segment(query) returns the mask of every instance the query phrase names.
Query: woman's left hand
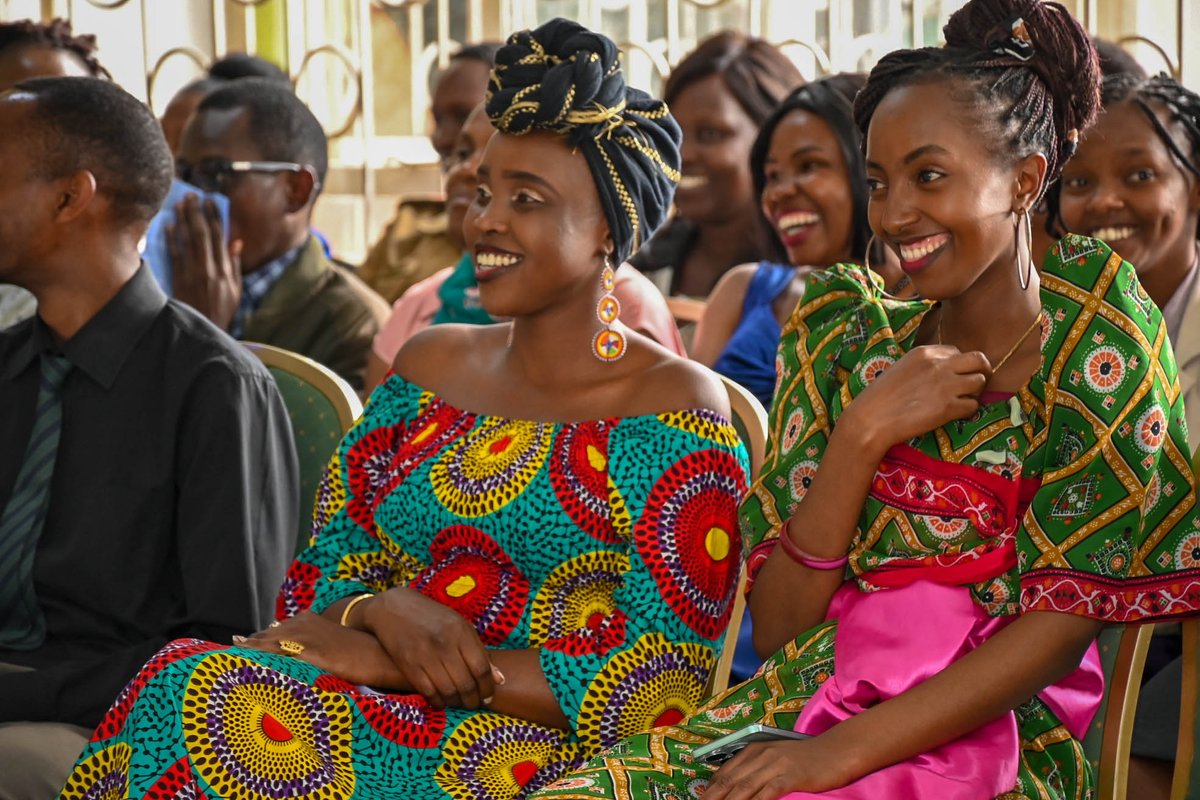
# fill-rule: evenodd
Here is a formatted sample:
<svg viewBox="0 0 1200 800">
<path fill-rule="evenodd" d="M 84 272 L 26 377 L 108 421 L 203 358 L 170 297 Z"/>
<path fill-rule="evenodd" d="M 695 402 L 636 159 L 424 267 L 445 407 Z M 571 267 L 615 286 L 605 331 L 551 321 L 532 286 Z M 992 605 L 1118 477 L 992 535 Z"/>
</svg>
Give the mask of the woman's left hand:
<svg viewBox="0 0 1200 800">
<path fill-rule="evenodd" d="M 704 800 L 777 800 L 788 793 L 797 791 L 822 792 L 843 786 L 854 778 L 843 766 L 839 753 L 834 752 L 818 737 L 804 740 L 784 740 L 749 744 L 727 762 L 719 767 L 704 793 Z"/>
<path fill-rule="evenodd" d="M 308 610 L 282 621 L 247 637 L 235 637 L 233 644 L 275 654 L 290 655 L 356 685 L 366 685 L 374 688 L 411 691 L 403 676 L 375 637 L 368 633 L 345 627 Z M 280 645 L 285 641 L 294 643 L 302 648 L 299 653 L 286 653 Z"/>
</svg>

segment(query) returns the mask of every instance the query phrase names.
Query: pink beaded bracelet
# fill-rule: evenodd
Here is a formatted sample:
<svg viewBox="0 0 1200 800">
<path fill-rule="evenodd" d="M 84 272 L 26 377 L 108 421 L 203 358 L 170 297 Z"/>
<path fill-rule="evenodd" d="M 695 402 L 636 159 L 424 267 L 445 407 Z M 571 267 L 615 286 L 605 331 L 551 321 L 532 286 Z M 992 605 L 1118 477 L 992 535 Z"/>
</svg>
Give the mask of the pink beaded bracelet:
<svg viewBox="0 0 1200 800">
<path fill-rule="evenodd" d="M 807 553 L 797 546 L 788 534 L 786 528 L 779 534 L 780 545 L 787 556 L 796 562 L 806 567 L 817 570 L 834 570 L 844 567 L 848 562 L 848 556 L 830 559 L 819 558 Z"/>
</svg>

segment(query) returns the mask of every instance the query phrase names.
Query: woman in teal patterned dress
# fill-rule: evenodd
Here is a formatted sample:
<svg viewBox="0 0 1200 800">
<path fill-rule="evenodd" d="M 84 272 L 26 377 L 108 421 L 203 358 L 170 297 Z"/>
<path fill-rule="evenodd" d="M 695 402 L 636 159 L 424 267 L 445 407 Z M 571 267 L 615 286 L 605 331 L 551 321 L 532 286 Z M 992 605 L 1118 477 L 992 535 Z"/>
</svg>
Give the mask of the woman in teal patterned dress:
<svg viewBox="0 0 1200 800">
<path fill-rule="evenodd" d="M 498 130 L 482 158 L 479 194 L 465 221 L 485 308 L 511 325 L 435 327 L 411 339 L 336 452 L 317 498 L 312 545 L 295 561 L 280 596 L 279 624 L 228 645 L 177 641 L 154 657 L 124 690 L 98 729 L 63 792 L 63 797 L 210 798 L 511 798 L 544 786 L 607 744 L 692 712 L 702 695 L 728 617 L 739 565 L 736 508 L 745 490 L 745 453 L 728 421 L 728 399 L 716 378 L 619 324 L 611 295 L 612 268 L 666 216 L 678 164 L 678 130 L 662 104 L 624 86 L 613 42 L 562 20 L 514 36 L 498 57 L 487 110 Z"/>
<path fill-rule="evenodd" d="M 859 267 L 843 265 L 810 277 L 804 298 L 783 330 L 767 460 L 740 512 L 753 586 L 750 598 L 759 652 L 774 652 L 757 677 L 712 700 L 686 721 L 624 741 L 535 797 L 738 800 L 919 798 L 1063 800 L 1093 796 L 1093 777 L 1079 745 L 1104 690 L 1093 641 L 1101 625 L 1171 618 L 1200 611 L 1200 529 L 1175 363 L 1161 318 L 1129 265 L 1100 241 L 1070 236 L 1054 246 L 1038 274 L 1027 242 L 1029 210 L 1056 175 L 1098 106 L 1098 71 L 1087 35 L 1061 6 L 1029 0 L 970 0 L 946 25 L 946 48 L 896 52 L 881 60 L 856 100 L 856 120 L 866 135 L 871 227 L 896 252 L 923 300 L 897 300 Z M 751 744 L 716 770 L 694 759 L 695 748 L 756 721 L 811 734 L 810 739 Z"/>
</svg>

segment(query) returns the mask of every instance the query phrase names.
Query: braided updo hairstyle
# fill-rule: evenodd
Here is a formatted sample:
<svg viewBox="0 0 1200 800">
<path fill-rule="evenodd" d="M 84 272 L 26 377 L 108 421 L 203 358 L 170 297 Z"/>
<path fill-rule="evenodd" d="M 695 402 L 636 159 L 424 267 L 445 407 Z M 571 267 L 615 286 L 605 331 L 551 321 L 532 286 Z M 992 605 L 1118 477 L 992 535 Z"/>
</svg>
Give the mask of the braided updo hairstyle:
<svg viewBox="0 0 1200 800">
<path fill-rule="evenodd" d="M 1094 121 L 1100 102 L 1100 75 L 1096 52 L 1087 33 L 1060 3 L 1037 0 L 972 0 L 951 16 L 944 29 L 945 47 L 894 51 L 879 61 L 855 101 L 855 119 L 865 138 L 873 113 L 889 91 L 900 86 L 939 80 L 957 81 L 956 99 L 972 104 L 997 157 L 1015 160 L 1041 151 L 1049 162 L 1042 192 L 1060 175 L 1064 164 L 1075 151 L 1080 133 Z"/>
<path fill-rule="evenodd" d="M 29 46 L 42 47 L 69 52 L 78 58 L 93 77 L 111 79 L 111 75 L 100 63 L 96 56 L 97 45 L 95 35 L 74 35 L 69 21 L 61 18 L 55 18 L 49 24 L 28 19 L 11 22 L 0 22 L 0 52 Z"/>
<path fill-rule="evenodd" d="M 1105 108 L 1124 102 L 1133 102 L 1147 118 L 1151 126 L 1180 167 L 1200 180 L 1200 96 L 1186 88 L 1164 73 L 1147 79 L 1131 73 L 1121 73 L 1107 76 L 1102 83 L 1102 103 Z M 1047 194 L 1048 216 L 1046 226 L 1051 235 L 1060 236 L 1065 230 L 1060 217 L 1060 202 L 1061 186 L 1056 183 Z M 1182 131 L 1183 141 L 1169 131 L 1155 111 L 1156 107 L 1166 111 L 1166 119 Z M 1195 234 L 1200 238 L 1200 220 Z"/>
<path fill-rule="evenodd" d="M 665 104 L 624 83 L 617 46 L 606 37 L 569 20 L 555 19 L 535 29 L 515 32 L 497 54 L 484 107 L 492 123 L 500 133 L 519 136 L 537 130 L 565 136 L 569 145 L 584 154 L 594 179 L 614 244 L 617 263 L 627 258 L 666 218 L 679 177 L 681 131 Z"/>
</svg>

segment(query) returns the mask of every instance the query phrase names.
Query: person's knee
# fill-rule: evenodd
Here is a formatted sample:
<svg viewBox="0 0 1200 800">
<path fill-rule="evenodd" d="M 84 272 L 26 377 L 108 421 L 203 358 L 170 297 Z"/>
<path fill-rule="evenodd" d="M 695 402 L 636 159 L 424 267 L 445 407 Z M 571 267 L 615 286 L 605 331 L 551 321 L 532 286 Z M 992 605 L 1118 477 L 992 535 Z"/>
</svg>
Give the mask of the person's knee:
<svg viewBox="0 0 1200 800">
<path fill-rule="evenodd" d="M 11 723 L 0 723 L 0 766 L 0 800 L 43 800 L 57 795 L 69 776 L 75 762 L 87 743 L 90 731 L 78 726 L 60 723 L 15 722 Z"/>
</svg>

